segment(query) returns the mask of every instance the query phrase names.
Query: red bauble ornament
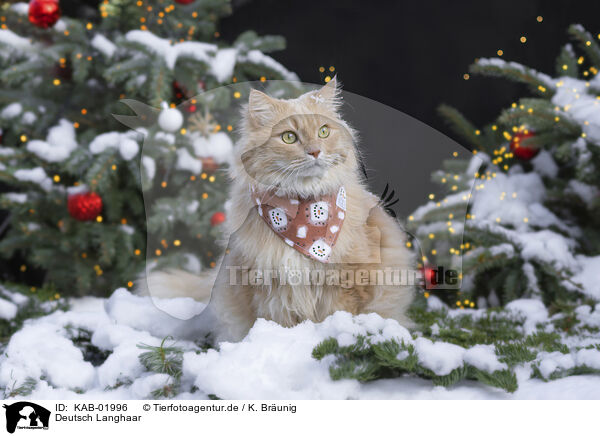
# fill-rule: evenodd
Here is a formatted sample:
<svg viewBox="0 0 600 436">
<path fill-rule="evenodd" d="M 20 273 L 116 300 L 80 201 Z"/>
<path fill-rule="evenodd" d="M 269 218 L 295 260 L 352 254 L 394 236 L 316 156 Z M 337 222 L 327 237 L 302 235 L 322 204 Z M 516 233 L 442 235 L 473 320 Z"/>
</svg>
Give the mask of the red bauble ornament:
<svg viewBox="0 0 600 436">
<path fill-rule="evenodd" d="M 86 193 L 82 193 L 70 195 L 68 198 L 67 207 L 70 215 L 77 220 L 82 221 L 90 221 L 96 219 L 101 213 L 103 206 L 102 198 L 94 192 L 90 192 Z"/>
<path fill-rule="evenodd" d="M 225 221 L 226 217 L 224 213 L 222 212 L 215 212 L 212 216 L 210 221 L 212 226 L 214 227 L 221 224 Z"/>
<path fill-rule="evenodd" d="M 61 13 L 58 0 L 31 0 L 29 4 L 28 16 L 30 22 L 36 26 L 44 29 L 52 26 L 59 20 Z"/>
<path fill-rule="evenodd" d="M 531 131 L 524 131 L 515 133 L 512 138 L 510 144 L 510 149 L 516 157 L 526 161 L 530 160 L 538 154 L 540 150 L 536 147 L 525 144 L 523 144 L 523 141 L 528 138 L 535 136 L 535 133 Z"/>
<path fill-rule="evenodd" d="M 191 3 L 196 0 L 175 0 L 175 2 L 179 4 L 186 5 Z"/>
<path fill-rule="evenodd" d="M 204 157 L 206 158 L 201 158 L 202 166 L 203 171 L 210 174 L 215 172 L 219 167 L 218 163 L 211 157 Z"/>
<path fill-rule="evenodd" d="M 436 277 L 437 273 L 437 269 L 436 269 L 431 266 L 426 266 L 421 268 L 421 271 L 423 279 L 423 288 L 426 289 L 430 289 L 434 287 L 437 283 Z"/>
</svg>

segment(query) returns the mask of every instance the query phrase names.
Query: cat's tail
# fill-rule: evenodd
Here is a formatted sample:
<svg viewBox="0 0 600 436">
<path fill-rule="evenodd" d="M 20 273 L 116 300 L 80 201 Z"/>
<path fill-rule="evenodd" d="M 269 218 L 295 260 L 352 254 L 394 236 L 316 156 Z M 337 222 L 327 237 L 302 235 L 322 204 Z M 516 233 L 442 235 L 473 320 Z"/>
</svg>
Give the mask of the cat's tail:
<svg viewBox="0 0 600 436">
<path fill-rule="evenodd" d="M 212 271 L 208 272 L 204 272 L 196 275 L 182 270 L 171 270 L 161 271 L 152 271 L 137 281 L 134 292 L 139 295 L 147 295 L 156 298 L 175 298 L 188 297 L 207 304 L 210 299 L 212 290 L 216 277 Z"/>
</svg>

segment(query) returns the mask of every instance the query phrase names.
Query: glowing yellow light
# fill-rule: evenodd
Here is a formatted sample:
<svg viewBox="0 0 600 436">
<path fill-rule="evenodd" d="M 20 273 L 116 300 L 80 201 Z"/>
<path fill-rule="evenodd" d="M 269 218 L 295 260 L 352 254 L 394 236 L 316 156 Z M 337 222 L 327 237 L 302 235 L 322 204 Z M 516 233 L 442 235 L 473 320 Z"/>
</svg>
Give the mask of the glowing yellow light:
<svg viewBox="0 0 600 436">
<path fill-rule="evenodd" d="M 209 182 L 211 182 L 211 183 L 215 181 L 215 177 L 214 176 L 210 176 L 209 178 Z"/>
<path fill-rule="evenodd" d="M 330 72 L 334 72 L 335 70 L 334 66 L 330 66 L 329 69 Z"/>
<path fill-rule="evenodd" d="M 176 246 L 180 246 L 181 245 L 181 241 L 179 240 L 174 240 L 173 244 Z"/>
<path fill-rule="evenodd" d="M 208 192 L 207 194 L 206 192 L 202 194 L 202 199 L 207 199 L 208 197 Z"/>
<path fill-rule="evenodd" d="M 456 152 L 453 152 L 452 156 L 453 154 L 453 157 L 457 157 L 458 156 L 458 152 L 454 151 Z"/>
<path fill-rule="evenodd" d="M 56 78 L 53 80 L 53 84 L 56 86 L 59 86 L 61 82 L 58 78 Z"/>
<path fill-rule="evenodd" d="M 406 242 L 406 247 L 411 248 L 412 247 L 412 243 L 410 242 Z"/>
<path fill-rule="evenodd" d="M 520 38 L 520 42 L 523 43 L 524 43 L 528 40 L 527 39 L 525 36 L 521 36 Z"/>
<path fill-rule="evenodd" d="M 102 216 L 98 216 L 96 219 L 97 222 L 100 223 L 104 220 L 103 219 Z"/>
<path fill-rule="evenodd" d="M 141 254 L 141 250 L 137 249 L 135 249 L 134 252 L 135 255 L 138 256 Z"/>
<path fill-rule="evenodd" d="M 428 235 L 429 239 L 433 239 L 435 238 L 435 234 L 431 233 Z"/>
<path fill-rule="evenodd" d="M 436 197 L 435 196 L 432 192 L 431 195 L 430 193 L 428 197 L 431 201 L 432 200 Z"/>
<path fill-rule="evenodd" d="M 89 21 L 86 25 L 86 29 L 89 30 L 91 30 L 93 28 L 93 24 L 90 22 Z"/>
<path fill-rule="evenodd" d="M 543 21 L 543 17 L 541 16 L 537 16 L 536 21 L 537 19 L 537 22 L 541 23 Z"/>
<path fill-rule="evenodd" d="M 266 81 L 266 77 L 265 76 L 261 76 L 260 79 L 261 82 L 265 82 Z"/>
<path fill-rule="evenodd" d="M 60 182 L 60 176 L 58 175 L 54 175 L 53 177 L 53 181 L 56 183 Z"/>
<path fill-rule="evenodd" d="M 181 128 L 180 131 L 181 134 L 184 135 L 188 132 L 187 131 L 185 128 Z"/>
<path fill-rule="evenodd" d="M 324 80 L 327 84 L 331 79 L 331 78 L 330 76 L 326 76 Z"/>
<path fill-rule="evenodd" d="M 241 97 L 241 93 L 237 91 L 235 93 L 234 91 L 233 97 L 237 99 Z"/>
<path fill-rule="evenodd" d="M 116 171 L 117 167 L 114 163 L 111 167 L 112 170 L 115 171 Z"/>
<path fill-rule="evenodd" d="M 470 76 L 468 73 L 466 73 L 463 75 L 463 79 L 465 80 L 469 80 Z"/>
<path fill-rule="evenodd" d="M 161 187 L 164 188 L 168 187 L 167 186 L 167 182 L 165 181 L 164 181 L 161 183 Z"/>
<path fill-rule="evenodd" d="M 498 51 L 497 49 L 497 54 L 498 56 L 502 56 L 503 54 L 503 50 L 499 49 Z"/>
<path fill-rule="evenodd" d="M 322 65 L 320 68 L 319 66 L 319 72 L 321 72 L 321 73 L 325 71 L 325 69 Z"/>
<path fill-rule="evenodd" d="M 208 177 L 206 173 L 202 173 L 201 175 L 201 179 L 205 180 Z"/>
<path fill-rule="evenodd" d="M 161 256 L 162 255 L 162 251 L 160 249 L 156 249 L 155 252 L 155 253 L 157 256 Z"/>
</svg>

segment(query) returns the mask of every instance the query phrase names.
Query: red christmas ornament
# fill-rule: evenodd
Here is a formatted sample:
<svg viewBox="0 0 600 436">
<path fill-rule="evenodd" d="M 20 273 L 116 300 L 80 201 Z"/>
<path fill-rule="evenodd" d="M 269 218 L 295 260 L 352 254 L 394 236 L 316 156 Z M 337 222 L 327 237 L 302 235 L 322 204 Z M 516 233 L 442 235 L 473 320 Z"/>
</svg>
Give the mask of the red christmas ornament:
<svg viewBox="0 0 600 436">
<path fill-rule="evenodd" d="M 421 268 L 421 271 L 423 279 L 423 288 L 426 289 L 430 289 L 434 287 L 437 283 L 436 277 L 437 273 L 437 269 L 434 268 L 430 266 L 426 266 Z"/>
<path fill-rule="evenodd" d="M 196 0 L 175 0 L 175 2 L 179 4 L 186 5 L 191 3 Z"/>
<path fill-rule="evenodd" d="M 29 4 L 28 16 L 30 22 L 36 26 L 44 29 L 52 26 L 59 20 L 61 13 L 58 0 L 31 0 Z"/>
<path fill-rule="evenodd" d="M 78 221 L 90 221 L 96 219 L 101 213 L 103 206 L 102 198 L 94 192 L 89 192 L 87 193 L 82 193 L 70 195 L 68 198 L 67 207 L 70 215 Z"/>
<path fill-rule="evenodd" d="M 212 226 L 214 227 L 221 224 L 225 221 L 226 217 L 224 213 L 222 212 L 215 212 L 212 216 L 210 221 Z"/>
<path fill-rule="evenodd" d="M 526 130 L 524 131 L 515 133 L 512 138 L 510 144 L 510 149 L 516 157 L 526 161 L 529 161 L 539 153 L 539 148 L 522 143 L 526 138 L 535 137 L 535 133 L 531 131 Z"/>
<path fill-rule="evenodd" d="M 210 174 L 215 172 L 219 167 L 218 163 L 211 157 L 204 157 L 206 158 L 201 158 L 202 166 L 203 171 Z"/>
</svg>

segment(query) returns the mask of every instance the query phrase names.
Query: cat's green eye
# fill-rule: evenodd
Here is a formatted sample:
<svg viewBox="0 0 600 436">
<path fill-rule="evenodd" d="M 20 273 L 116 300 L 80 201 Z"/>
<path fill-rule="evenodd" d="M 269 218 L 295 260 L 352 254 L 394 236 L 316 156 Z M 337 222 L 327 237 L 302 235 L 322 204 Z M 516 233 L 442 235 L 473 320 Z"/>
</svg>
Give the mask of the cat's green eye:
<svg viewBox="0 0 600 436">
<path fill-rule="evenodd" d="M 330 132 L 330 130 L 328 126 L 326 125 L 322 125 L 324 126 L 321 126 L 318 132 L 318 136 L 321 138 L 326 138 L 329 136 Z"/>
<path fill-rule="evenodd" d="M 297 136 L 294 132 L 290 131 L 287 131 L 283 133 L 281 137 L 282 141 L 287 144 L 292 144 L 296 142 L 297 140 Z"/>
</svg>

